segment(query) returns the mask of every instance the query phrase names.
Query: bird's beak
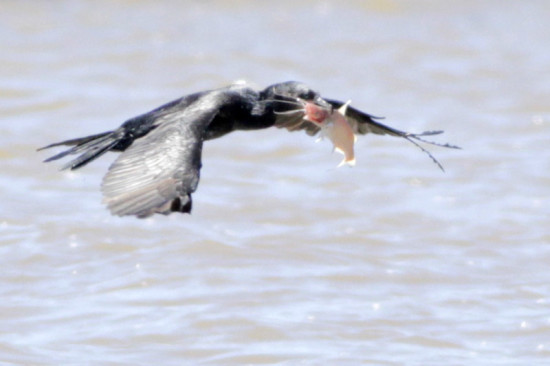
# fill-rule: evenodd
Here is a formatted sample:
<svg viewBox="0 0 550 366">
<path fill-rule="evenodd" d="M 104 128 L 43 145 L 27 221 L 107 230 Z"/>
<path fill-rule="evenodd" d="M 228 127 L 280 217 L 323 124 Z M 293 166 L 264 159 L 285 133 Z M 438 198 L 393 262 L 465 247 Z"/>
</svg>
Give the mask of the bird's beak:
<svg viewBox="0 0 550 366">
<path fill-rule="evenodd" d="M 333 109 L 332 105 L 320 97 L 318 97 L 313 100 L 314 104 L 326 110 L 330 113 L 332 113 Z"/>
</svg>

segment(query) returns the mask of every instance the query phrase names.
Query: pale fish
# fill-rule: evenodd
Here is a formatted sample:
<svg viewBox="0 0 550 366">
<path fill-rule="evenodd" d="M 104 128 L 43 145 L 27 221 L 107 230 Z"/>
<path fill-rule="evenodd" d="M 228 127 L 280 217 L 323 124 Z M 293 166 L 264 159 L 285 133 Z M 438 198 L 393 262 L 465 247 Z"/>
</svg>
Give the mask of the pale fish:
<svg viewBox="0 0 550 366">
<path fill-rule="evenodd" d="M 354 166 L 356 161 L 354 155 L 354 144 L 356 140 L 356 137 L 345 116 L 346 110 L 351 101 L 349 101 L 336 110 L 335 110 L 320 124 L 321 130 L 321 138 L 325 136 L 329 138 L 333 145 L 335 151 L 344 155 L 343 159 L 337 167 L 344 165 Z"/>
</svg>

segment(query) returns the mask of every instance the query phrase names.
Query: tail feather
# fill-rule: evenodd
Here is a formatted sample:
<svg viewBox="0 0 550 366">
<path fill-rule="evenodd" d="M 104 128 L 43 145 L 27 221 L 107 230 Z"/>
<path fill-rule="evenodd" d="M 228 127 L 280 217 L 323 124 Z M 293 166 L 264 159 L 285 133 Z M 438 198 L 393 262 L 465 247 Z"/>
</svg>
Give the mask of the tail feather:
<svg viewBox="0 0 550 366">
<path fill-rule="evenodd" d="M 113 133 L 113 131 L 108 131 L 101 133 L 87 136 L 79 138 L 71 139 L 55 143 L 50 144 L 41 148 L 37 149 L 39 151 L 53 147 L 60 146 L 66 146 L 81 145 L 87 142 L 95 140 Z"/>
<path fill-rule="evenodd" d="M 77 158 L 70 161 L 61 168 L 62 170 L 69 169 L 73 170 L 83 166 L 102 155 L 113 148 L 120 142 L 122 137 L 118 131 L 111 131 L 75 139 L 72 139 L 48 145 L 37 150 L 40 150 L 65 145 L 74 147 L 67 150 L 63 151 L 44 160 L 44 162 L 48 162 L 60 159 L 68 155 L 80 154 Z"/>
</svg>

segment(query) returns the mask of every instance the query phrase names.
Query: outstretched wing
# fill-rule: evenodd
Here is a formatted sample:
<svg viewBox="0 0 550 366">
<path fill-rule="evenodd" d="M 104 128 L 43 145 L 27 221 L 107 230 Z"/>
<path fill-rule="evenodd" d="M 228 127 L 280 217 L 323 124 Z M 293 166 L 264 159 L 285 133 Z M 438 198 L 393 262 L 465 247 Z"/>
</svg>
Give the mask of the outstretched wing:
<svg viewBox="0 0 550 366">
<path fill-rule="evenodd" d="M 163 115 L 155 124 L 159 126 L 142 138 L 136 139 L 132 145 L 122 153 L 112 165 L 103 180 L 102 187 L 105 202 L 112 213 L 116 215 L 135 215 L 139 217 L 146 217 L 156 213 L 168 214 L 173 211 L 182 212 L 190 212 L 192 207 L 191 194 L 197 189 L 201 164 L 202 144 L 206 129 L 219 110 L 222 100 L 208 93 L 181 111 Z"/>
</svg>

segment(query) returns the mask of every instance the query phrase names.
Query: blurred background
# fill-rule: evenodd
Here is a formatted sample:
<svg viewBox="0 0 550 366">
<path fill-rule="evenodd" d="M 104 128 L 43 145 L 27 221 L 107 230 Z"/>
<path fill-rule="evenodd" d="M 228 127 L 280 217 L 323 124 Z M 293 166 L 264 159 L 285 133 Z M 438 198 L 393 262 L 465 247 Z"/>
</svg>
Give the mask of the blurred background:
<svg viewBox="0 0 550 366">
<path fill-rule="evenodd" d="M 4 365 L 209 365 L 331 365 L 463 365 L 542 364 L 550 358 L 550 137 L 550 3 L 546 1 L 274 1 L 6 1 L 0 4 L 0 361 Z M 110 153 L 77 172 L 58 172 L 62 163 L 41 163 L 55 151 L 35 152 L 41 145 L 113 129 L 128 119 L 188 93 L 224 86 L 242 78 L 259 88 L 285 80 L 302 80 L 326 97 L 352 101 L 355 107 L 386 118 L 384 123 L 406 131 L 445 130 L 436 140 L 460 145 L 463 151 L 429 147 L 447 170 L 444 174 L 421 151 L 400 138 L 366 135 L 356 141 L 357 167 L 335 169 L 342 157 L 331 153 L 331 145 L 303 134 L 274 129 L 235 133 L 205 144 L 201 182 L 194 196 L 194 215 L 157 216 L 146 220 L 112 217 L 101 203 L 100 180 L 116 156 Z"/>
</svg>

